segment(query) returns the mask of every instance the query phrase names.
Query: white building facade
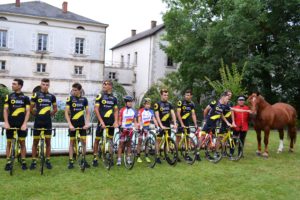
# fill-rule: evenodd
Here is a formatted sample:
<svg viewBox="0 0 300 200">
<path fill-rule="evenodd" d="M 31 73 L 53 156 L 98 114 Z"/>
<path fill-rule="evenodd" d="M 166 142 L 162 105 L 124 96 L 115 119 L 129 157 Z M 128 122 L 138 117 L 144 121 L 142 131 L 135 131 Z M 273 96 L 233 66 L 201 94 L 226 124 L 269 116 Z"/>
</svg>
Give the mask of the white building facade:
<svg viewBox="0 0 300 200">
<path fill-rule="evenodd" d="M 66 97 L 70 94 L 71 87 L 74 82 L 78 82 L 82 84 L 86 96 L 91 99 L 100 91 L 100 84 L 103 80 L 106 31 L 107 25 L 72 13 L 67 10 L 67 2 L 63 3 L 62 9 L 60 9 L 45 3 L 37 1 L 20 3 L 18 0 L 13 4 L 8 4 L 0 5 L 0 84 L 10 88 L 13 78 L 20 78 L 24 80 L 23 93 L 30 95 L 39 84 L 42 78 L 50 78 L 50 92 L 57 96 L 58 99 L 64 101 Z"/>
<path fill-rule="evenodd" d="M 111 48 L 112 52 L 112 63 L 105 66 L 105 78 L 115 79 L 121 84 L 123 85 L 129 94 L 134 96 L 139 102 L 149 88 L 161 78 L 165 77 L 166 74 L 177 70 L 178 65 L 172 62 L 172 61 L 161 48 L 161 45 L 167 45 L 167 43 L 161 39 L 163 34 L 165 33 L 163 24 L 156 26 L 156 22 L 152 20 L 150 29 L 137 34 L 135 30 L 132 30 L 131 37 L 128 38 Z"/>
</svg>

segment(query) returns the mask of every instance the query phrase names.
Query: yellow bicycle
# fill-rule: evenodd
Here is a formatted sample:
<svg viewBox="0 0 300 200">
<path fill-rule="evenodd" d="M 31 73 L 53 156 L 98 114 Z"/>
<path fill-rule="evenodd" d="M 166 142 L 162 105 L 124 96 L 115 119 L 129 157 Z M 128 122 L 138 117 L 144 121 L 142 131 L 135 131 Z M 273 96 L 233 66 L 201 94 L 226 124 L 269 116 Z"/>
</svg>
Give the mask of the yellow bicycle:
<svg viewBox="0 0 300 200">
<path fill-rule="evenodd" d="M 167 161 L 169 165 L 175 166 L 177 162 L 178 156 L 178 149 L 176 144 L 173 138 L 169 136 L 168 130 L 171 130 L 171 128 L 167 128 L 163 130 L 164 132 L 163 138 L 162 139 L 159 145 L 159 151 L 161 151 L 163 148 L 164 153 L 164 157 L 166 161 Z M 160 153 L 162 152 L 158 152 Z"/>
<path fill-rule="evenodd" d="M 190 126 L 192 127 L 187 127 L 183 128 L 183 136 L 179 143 L 179 150 L 181 154 L 181 155 L 187 163 L 192 165 L 195 162 L 196 158 L 197 148 L 197 144 L 196 144 L 194 139 L 193 138 L 189 136 L 188 130 L 194 129 L 197 127 L 194 127 Z"/>
</svg>

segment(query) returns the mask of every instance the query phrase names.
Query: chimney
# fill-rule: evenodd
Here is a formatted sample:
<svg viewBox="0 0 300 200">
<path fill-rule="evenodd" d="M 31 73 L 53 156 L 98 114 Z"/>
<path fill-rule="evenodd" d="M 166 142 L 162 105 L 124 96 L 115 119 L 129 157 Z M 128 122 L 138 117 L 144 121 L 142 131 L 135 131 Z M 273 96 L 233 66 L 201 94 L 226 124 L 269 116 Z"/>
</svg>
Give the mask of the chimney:
<svg viewBox="0 0 300 200">
<path fill-rule="evenodd" d="M 135 36 L 136 34 L 136 30 L 132 29 L 134 30 L 131 30 L 131 36 Z"/>
<path fill-rule="evenodd" d="M 63 2 L 62 7 L 63 13 L 67 13 L 68 11 L 67 6 L 68 8 L 68 2 L 64 1 L 66 2 Z"/>
<path fill-rule="evenodd" d="M 151 21 L 151 29 L 155 28 L 156 27 L 156 23 L 158 22 L 155 21 Z"/>
<path fill-rule="evenodd" d="M 20 7 L 20 0 L 16 0 L 15 6 L 18 7 Z"/>
</svg>

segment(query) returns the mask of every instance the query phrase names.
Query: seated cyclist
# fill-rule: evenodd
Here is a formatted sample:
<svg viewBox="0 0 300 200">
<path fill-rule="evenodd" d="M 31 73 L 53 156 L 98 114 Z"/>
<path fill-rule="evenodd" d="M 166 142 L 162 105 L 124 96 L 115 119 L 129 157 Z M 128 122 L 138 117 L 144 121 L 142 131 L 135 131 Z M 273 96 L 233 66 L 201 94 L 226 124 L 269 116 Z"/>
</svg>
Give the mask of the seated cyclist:
<svg viewBox="0 0 300 200">
<path fill-rule="evenodd" d="M 155 119 L 153 110 L 150 109 L 151 105 L 151 99 L 149 98 L 145 98 L 143 101 L 143 108 L 140 109 L 138 113 L 138 126 L 142 125 L 142 129 L 139 136 L 137 148 L 137 162 L 141 164 L 142 160 L 140 157 L 141 146 L 143 137 L 144 135 L 146 138 L 146 135 L 149 130 L 150 124 L 153 119 L 153 121 L 156 127 L 158 127 L 158 125 L 156 119 Z M 146 162 L 151 162 L 151 161 L 146 153 L 145 156 L 145 158 Z"/>
<path fill-rule="evenodd" d="M 119 117 L 119 124 L 121 128 L 120 142 L 118 150 L 118 154 L 117 165 L 120 166 L 121 164 L 121 157 L 124 144 L 126 137 L 130 136 L 130 141 L 132 138 L 133 124 L 137 129 L 137 115 L 136 111 L 132 108 L 133 102 L 133 98 L 130 96 L 125 96 L 124 99 L 125 103 L 125 107 L 124 107 L 120 110 Z M 131 151 L 131 142 L 128 142 L 127 144 L 128 146 L 127 147 L 128 155 L 130 155 Z M 128 163 L 131 163 L 130 157 L 129 157 L 127 158 L 126 158 Z"/>
</svg>

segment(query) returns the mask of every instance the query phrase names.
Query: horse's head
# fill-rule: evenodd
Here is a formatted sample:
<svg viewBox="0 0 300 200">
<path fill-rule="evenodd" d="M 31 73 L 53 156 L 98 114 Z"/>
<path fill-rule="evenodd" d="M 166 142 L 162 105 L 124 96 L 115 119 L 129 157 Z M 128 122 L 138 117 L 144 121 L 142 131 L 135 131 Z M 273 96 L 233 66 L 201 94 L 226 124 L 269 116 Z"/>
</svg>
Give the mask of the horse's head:
<svg viewBox="0 0 300 200">
<path fill-rule="evenodd" d="M 258 106 L 261 99 L 261 95 L 260 97 L 259 93 L 253 93 L 248 97 L 248 101 L 253 115 L 256 116 L 257 114 Z"/>
</svg>

